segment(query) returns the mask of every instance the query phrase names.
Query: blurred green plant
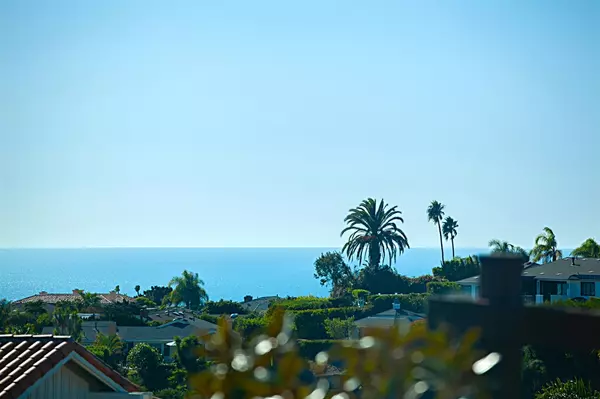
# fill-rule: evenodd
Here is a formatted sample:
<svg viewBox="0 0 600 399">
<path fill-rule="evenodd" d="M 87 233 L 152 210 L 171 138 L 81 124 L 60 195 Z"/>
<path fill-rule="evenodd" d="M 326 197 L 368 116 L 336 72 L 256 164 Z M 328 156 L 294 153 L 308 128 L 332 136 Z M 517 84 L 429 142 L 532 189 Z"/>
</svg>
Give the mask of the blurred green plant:
<svg viewBox="0 0 600 399">
<path fill-rule="evenodd" d="M 355 341 L 345 340 L 340 344 L 334 344 L 329 352 L 319 352 L 315 358 L 315 364 L 322 366 L 335 363 L 344 371 L 340 374 L 341 388 L 332 390 L 327 379 L 316 377 L 310 372 L 309 362 L 299 356 L 297 342 L 292 336 L 293 328 L 292 316 L 279 309 L 273 316 L 264 333 L 258 336 L 245 345 L 239 335 L 233 332 L 225 319 L 220 320 L 218 333 L 207 339 L 198 349 L 202 355 L 215 361 L 210 369 L 192 376 L 190 383 L 192 397 L 219 399 L 263 398 L 276 396 L 285 399 L 299 398 L 320 399 L 330 398 L 347 399 L 360 397 L 365 399 L 398 398 L 414 399 L 423 397 L 445 399 L 461 397 L 476 398 L 487 398 L 485 373 L 494 366 L 497 361 L 475 349 L 480 331 L 471 330 L 458 340 L 441 331 L 428 331 L 424 322 L 412 326 L 403 324 L 398 328 L 369 330 L 363 338 Z"/>
<path fill-rule="evenodd" d="M 589 383 L 587 384 L 580 379 L 565 381 L 557 380 L 546 385 L 540 392 L 536 394 L 535 399 L 600 399 L 600 392 L 592 389 Z"/>
</svg>

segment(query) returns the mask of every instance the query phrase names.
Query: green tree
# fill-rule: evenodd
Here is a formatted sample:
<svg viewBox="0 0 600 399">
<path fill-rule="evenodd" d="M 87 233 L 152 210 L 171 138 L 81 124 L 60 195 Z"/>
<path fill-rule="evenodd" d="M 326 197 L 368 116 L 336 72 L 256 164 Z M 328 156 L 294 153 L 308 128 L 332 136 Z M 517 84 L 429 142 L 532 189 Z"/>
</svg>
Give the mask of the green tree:
<svg viewBox="0 0 600 399">
<path fill-rule="evenodd" d="M 140 285 L 136 285 L 134 289 L 136 293 L 137 296 L 140 296 L 140 289 L 141 289 Z"/>
<path fill-rule="evenodd" d="M 428 220 L 434 223 L 438 227 L 440 243 L 441 250 L 441 254 L 442 264 L 444 261 L 444 254 L 443 245 L 442 230 L 441 226 L 444 214 L 444 205 L 439 202 L 434 200 L 431 203 L 427 209 Z"/>
<path fill-rule="evenodd" d="M 529 258 L 529 253 L 524 249 L 522 247 L 511 244 L 506 241 L 502 241 L 497 239 L 492 239 L 494 240 L 489 241 L 488 245 L 490 248 L 492 253 L 502 253 L 522 255 L 524 257 Z"/>
<path fill-rule="evenodd" d="M 127 356 L 127 367 L 134 372 L 132 376 L 134 380 L 140 380 L 143 385 L 151 390 L 165 389 L 167 385 L 167 378 L 162 362 L 162 357 L 158 350 L 145 343 L 138 343 L 130 350 Z"/>
<path fill-rule="evenodd" d="M 351 317 L 347 319 L 334 318 L 332 319 L 325 319 L 324 322 L 325 329 L 328 335 L 332 339 L 346 339 L 350 338 L 355 327 L 354 324 L 354 317 Z"/>
<path fill-rule="evenodd" d="M 600 246 L 593 238 L 589 238 L 584 241 L 581 245 L 572 251 L 571 256 L 574 256 L 584 258 L 600 258 Z"/>
<path fill-rule="evenodd" d="M 534 262 L 538 262 L 547 263 L 555 261 L 562 258 L 562 251 L 557 248 L 558 244 L 554 232 L 548 227 L 544 227 L 543 233 L 536 237 L 534 247 L 531 252 Z"/>
<path fill-rule="evenodd" d="M 353 274 L 351 269 L 344 261 L 340 252 L 326 252 L 325 254 L 321 254 L 314 263 L 315 269 L 314 278 L 319 280 L 321 285 L 327 285 L 331 286 L 331 297 L 337 297 L 342 296 L 347 289 L 352 287 L 353 281 Z"/>
<path fill-rule="evenodd" d="M 5 332 L 8 326 L 8 324 L 12 311 L 12 303 L 9 301 L 5 299 L 1 299 L 0 302 L 0 332 Z"/>
<path fill-rule="evenodd" d="M 91 309 L 99 307 L 101 303 L 101 299 L 99 295 L 95 293 L 86 292 L 80 291 L 79 294 L 80 295 L 81 307 L 82 310 L 87 309 Z"/>
<path fill-rule="evenodd" d="M 451 260 L 443 262 L 440 267 L 432 268 L 433 276 L 445 279 L 449 281 L 457 281 L 480 274 L 480 265 L 479 258 L 475 256 L 468 256 L 470 257 L 461 258 L 457 257 Z"/>
<path fill-rule="evenodd" d="M 24 308 L 25 312 L 29 313 L 37 317 L 38 316 L 42 314 L 47 313 L 46 306 L 44 302 L 40 300 L 36 300 L 36 301 L 27 302 L 24 304 Z"/>
<path fill-rule="evenodd" d="M 206 368 L 206 363 L 201 356 L 201 343 L 198 337 L 192 335 L 182 339 L 179 337 L 175 337 L 176 349 L 175 358 L 179 365 L 187 371 L 188 375 L 196 373 Z"/>
<path fill-rule="evenodd" d="M 116 293 L 120 293 L 120 286 L 118 285 L 117 284 L 114 290 Z"/>
<path fill-rule="evenodd" d="M 115 334 L 109 335 L 105 335 L 101 333 L 98 333 L 94 342 L 88 349 L 112 367 L 117 368 L 118 364 L 122 358 L 123 350 L 123 343 L 119 337 Z"/>
<path fill-rule="evenodd" d="M 164 299 L 169 296 L 172 291 L 172 287 L 164 286 L 151 286 L 150 290 L 145 290 L 142 295 L 149 299 L 158 305 L 162 304 Z"/>
<path fill-rule="evenodd" d="M 455 258 L 455 253 L 454 240 L 457 235 L 457 229 L 459 226 L 457 221 L 449 216 L 445 218 L 442 229 L 443 235 L 446 240 L 450 239 L 452 247 L 452 257 Z"/>
<path fill-rule="evenodd" d="M 187 309 L 198 309 L 202 304 L 208 300 L 208 295 L 203 287 L 204 283 L 199 277 L 198 274 L 184 270 L 181 276 L 175 277 L 170 281 L 169 286 L 176 285 L 170 295 L 172 302 L 176 304 L 184 303 Z"/>
<path fill-rule="evenodd" d="M 78 315 L 76 311 L 58 310 L 58 312 L 55 308 L 53 315 L 54 327 L 55 325 L 54 334 L 57 335 L 66 335 L 71 336 L 74 340 L 79 341 L 81 337 L 82 333 L 82 320 Z"/>
<path fill-rule="evenodd" d="M 361 264 L 364 257 L 368 257 L 368 265 L 372 268 L 378 268 L 383 258 L 384 262 L 387 256 L 390 262 L 394 262 L 398 253 L 402 254 L 409 245 L 405 233 L 398 227 L 398 223 L 404 222 L 401 216 L 402 212 L 398 210 L 397 206 L 389 207 L 382 198 L 378 207 L 376 199 L 368 198 L 357 207 L 349 210 L 349 213 L 344 220 L 347 226 L 341 231 L 341 236 L 348 232 L 352 232 L 342 250 L 351 261 L 356 256 Z"/>
</svg>

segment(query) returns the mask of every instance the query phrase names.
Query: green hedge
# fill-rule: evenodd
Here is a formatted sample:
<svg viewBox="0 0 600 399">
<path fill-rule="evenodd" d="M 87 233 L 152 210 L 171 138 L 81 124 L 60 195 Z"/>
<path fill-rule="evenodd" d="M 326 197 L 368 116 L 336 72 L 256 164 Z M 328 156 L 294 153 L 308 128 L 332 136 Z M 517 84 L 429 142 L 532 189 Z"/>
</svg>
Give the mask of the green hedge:
<svg viewBox="0 0 600 399">
<path fill-rule="evenodd" d="M 205 305 L 204 312 L 211 314 L 217 314 L 221 315 L 225 314 L 229 315 L 234 313 L 243 314 L 247 313 L 246 308 L 241 304 L 237 302 L 226 300 L 228 301 L 222 300 L 216 301 L 208 301 Z"/>
<path fill-rule="evenodd" d="M 290 311 L 311 310 L 343 307 L 352 306 L 352 300 L 351 296 L 338 298 L 325 298 L 309 296 L 304 297 L 288 298 L 272 302 L 267 314 L 269 315 L 273 313 L 274 309 L 279 307 Z"/>
<path fill-rule="evenodd" d="M 403 294 L 395 295 L 391 294 L 381 295 L 371 295 L 368 300 L 368 302 L 372 307 L 373 313 L 378 313 L 392 309 L 395 298 L 398 298 L 402 309 L 403 309 L 419 313 L 426 313 L 427 306 L 427 299 L 430 295 L 426 293 L 413 293 L 409 294 Z"/>
<path fill-rule="evenodd" d="M 427 285 L 427 292 L 431 294 L 437 294 L 437 295 L 453 293 L 457 292 L 461 290 L 461 285 L 455 282 L 428 282 Z"/>
<path fill-rule="evenodd" d="M 314 360 L 318 353 L 324 351 L 328 351 L 332 346 L 341 342 L 341 340 L 332 340 L 328 339 L 312 340 L 299 339 L 297 342 L 298 347 L 300 356 L 301 356 L 308 360 Z"/>
<path fill-rule="evenodd" d="M 244 339 L 248 339 L 264 331 L 268 324 L 267 318 L 263 317 L 245 317 L 241 316 L 236 318 L 233 323 L 234 330 L 241 334 Z"/>
<path fill-rule="evenodd" d="M 295 329 L 297 337 L 303 339 L 326 339 L 328 336 L 325 329 L 324 320 L 336 318 L 345 319 L 353 316 L 357 320 L 373 314 L 373 310 L 371 306 L 366 306 L 362 308 L 354 307 L 349 307 L 309 310 L 304 310 L 293 312 L 295 316 L 294 320 L 295 324 Z"/>
</svg>

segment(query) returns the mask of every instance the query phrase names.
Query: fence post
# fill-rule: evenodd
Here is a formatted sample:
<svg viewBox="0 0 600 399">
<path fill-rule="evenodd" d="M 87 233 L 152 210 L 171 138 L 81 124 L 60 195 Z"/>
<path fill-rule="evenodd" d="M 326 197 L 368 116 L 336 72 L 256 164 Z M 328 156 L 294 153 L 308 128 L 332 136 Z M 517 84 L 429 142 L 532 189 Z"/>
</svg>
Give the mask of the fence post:
<svg viewBox="0 0 600 399">
<path fill-rule="evenodd" d="M 496 309 L 505 314 L 507 310 L 515 317 L 510 320 L 499 320 L 500 323 L 505 322 L 521 323 L 523 306 L 521 295 L 521 275 L 526 259 L 520 256 L 505 254 L 493 254 L 489 256 L 481 256 L 481 287 L 480 295 L 482 299 L 487 300 L 489 307 L 489 312 L 493 313 Z M 521 370 L 522 356 L 521 349 L 518 345 L 507 343 L 510 341 L 497 336 L 496 332 L 484 330 L 482 338 L 486 347 L 490 350 L 499 352 L 502 357 L 500 362 L 492 372 L 491 378 L 496 381 L 493 388 L 493 397 L 498 399 L 517 398 L 521 397 Z"/>
</svg>

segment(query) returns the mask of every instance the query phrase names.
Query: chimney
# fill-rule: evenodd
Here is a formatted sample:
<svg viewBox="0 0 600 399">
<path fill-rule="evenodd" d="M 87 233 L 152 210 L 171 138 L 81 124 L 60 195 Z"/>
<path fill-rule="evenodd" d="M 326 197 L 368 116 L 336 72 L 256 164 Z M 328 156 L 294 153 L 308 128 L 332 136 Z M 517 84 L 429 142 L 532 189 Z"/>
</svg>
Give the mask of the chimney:
<svg viewBox="0 0 600 399">
<path fill-rule="evenodd" d="M 571 265 L 574 266 L 575 266 L 575 257 L 571 257 Z"/>
<path fill-rule="evenodd" d="M 84 290 L 77 289 L 73 289 L 72 292 L 73 295 L 79 295 L 84 292 L 82 291 Z"/>
</svg>

